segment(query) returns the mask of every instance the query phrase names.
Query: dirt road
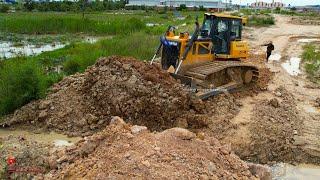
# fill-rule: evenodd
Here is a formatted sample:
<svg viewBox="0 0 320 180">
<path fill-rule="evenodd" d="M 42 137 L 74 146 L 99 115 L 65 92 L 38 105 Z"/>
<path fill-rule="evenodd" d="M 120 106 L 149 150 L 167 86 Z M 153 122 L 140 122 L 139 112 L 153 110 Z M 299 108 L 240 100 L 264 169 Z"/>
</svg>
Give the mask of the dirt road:
<svg viewBox="0 0 320 180">
<path fill-rule="evenodd" d="M 320 26 L 289 24 L 290 18 L 276 15 L 276 25 L 267 28 L 251 29 L 249 28 L 246 35 L 250 43 L 250 47 L 254 49 L 253 53 L 258 54 L 262 53 L 266 50 L 259 45 L 271 40 L 275 46 L 273 61 L 269 62 L 267 65 L 274 74 L 274 78 L 269 84 L 267 90 L 254 96 L 245 98 L 241 100 L 242 106 L 239 113 L 232 121 L 238 128 L 228 136 L 224 138 L 223 142 L 231 143 L 235 151 L 243 158 L 250 160 L 255 160 L 264 163 L 275 161 L 304 162 L 320 163 L 318 158 L 320 157 L 320 110 L 314 107 L 315 98 L 320 97 L 320 89 L 307 80 L 302 68 L 292 69 L 293 63 L 289 59 L 298 59 L 302 52 L 302 47 L 304 44 L 302 38 L 306 39 L 311 38 L 320 38 Z M 279 103 L 279 107 L 270 107 L 270 99 L 274 102 Z"/>
</svg>

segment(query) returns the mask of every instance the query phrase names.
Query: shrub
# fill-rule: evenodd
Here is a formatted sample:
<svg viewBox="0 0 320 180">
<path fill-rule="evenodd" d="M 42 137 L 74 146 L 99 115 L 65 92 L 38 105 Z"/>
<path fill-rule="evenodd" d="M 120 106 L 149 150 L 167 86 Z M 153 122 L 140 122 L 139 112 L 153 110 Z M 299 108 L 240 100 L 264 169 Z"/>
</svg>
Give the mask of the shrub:
<svg viewBox="0 0 320 180">
<path fill-rule="evenodd" d="M 199 6 L 199 11 L 206 11 L 206 7 L 205 9 L 204 6 L 200 5 L 202 6 Z"/>
<path fill-rule="evenodd" d="M 305 46 L 304 47 L 304 51 L 302 55 L 302 58 L 305 64 L 304 66 L 306 71 L 307 72 L 309 77 L 312 81 L 320 83 L 320 51 L 319 53 L 320 48 L 319 46 L 315 46 L 315 45 L 310 44 Z"/>
<path fill-rule="evenodd" d="M 66 74 L 71 75 L 69 74 L 73 74 L 80 71 L 81 66 L 80 63 L 74 60 L 70 60 L 66 61 L 63 65 L 63 69 L 65 73 L 66 71 Z"/>
<path fill-rule="evenodd" d="M 10 9 L 9 5 L 4 4 L 0 4 L 0 12 L 3 13 L 7 13 Z"/>
<path fill-rule="evenodd" d="M 180 4 L 179 8 L 177 9 L 180 11 L 186 10 L 187 8 L 185 4 Z"/>
<path fill-rule="evenodd" d="M 1 67 L 0 72 L 0 115 L 2 115 L 13 112 L 17 108 L 31 101 L 32 100 L 37 99 L 41 97 L 45 94 L 47 88 L 46 79 L 40 67 L 31 61 L 24 59 L 16 60 L 11 62 L 7 62 Z"/>
<path fill-rule="evenodd" d="M 249 26 L 265 26 L 274 25 L 275 23 L 274 17 L 270 16 L 262 16 L 254 15 L 249 17 L 249 21 L 248 22 Z"/>
</svg>

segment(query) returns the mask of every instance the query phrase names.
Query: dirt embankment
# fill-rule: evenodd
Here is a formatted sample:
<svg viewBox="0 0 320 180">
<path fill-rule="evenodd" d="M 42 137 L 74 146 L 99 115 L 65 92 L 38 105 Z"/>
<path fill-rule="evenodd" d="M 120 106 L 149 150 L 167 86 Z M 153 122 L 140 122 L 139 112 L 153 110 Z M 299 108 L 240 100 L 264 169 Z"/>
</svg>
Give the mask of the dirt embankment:
<svg viewBox="0 0 320 180">
<path fill-rule="evenodd" d="M 300 17 L 296 16 L 298 17 L 292 17 L 290 21 L 290 23 L 298 25 L 316 25 L 316 26 L 320 25 L 320 17 L 318 16 L 304 16 Z"/>
<path fill-rule="evenodd" d="M 116 117 L 111 121 L 111 125 L 101 132 L 86 138 L 76 146 L 62 151 L 57 151 L 53 156 L 59 157 L 56 165 L 57 169 L 50 172 L 44 178 L 63 179 L 67 178 L 70 179 L 85 178 L 95 179 L 114 178 L 118 179 L 127 178 L 143 178 L 162 179 L 164 178 L 173 179 L 177 178 L 182 179 L 225 179 L 251 179 L 258 178 L 252 175 L 247 164 L 239 159 L 236 155 L 232 153 L 230 147 L 222 145 L 214 137 L 198 137 L 193 133 L 187 130 L 180 128 L 169 129 L 159 133 L 150 133 L 146 127 L 140 126 L 132 126 L 125 123 L 122 119 Z"/>
</svg>

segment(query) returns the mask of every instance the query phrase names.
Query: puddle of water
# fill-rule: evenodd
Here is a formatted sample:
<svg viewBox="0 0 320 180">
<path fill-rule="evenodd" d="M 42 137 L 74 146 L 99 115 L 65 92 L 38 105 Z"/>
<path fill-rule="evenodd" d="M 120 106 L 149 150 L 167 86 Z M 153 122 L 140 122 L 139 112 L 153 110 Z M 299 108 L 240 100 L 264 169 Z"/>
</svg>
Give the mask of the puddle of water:
<svg viewBox="0 0 320 180">
<path fill-rule="evenodd" d="M 17 47 L 16 48 L 12 42 L 0 42 L 0 58 L 10 58 L 15 57 L 21 55 L 29 56 L 31 55 L 35 55 L 39 54 L 43 52 L 50 51 L 62 48 L 67 45 L 66 44 L 62 44 L 57 42 L 55 43 L 38 46 L 30 44 L 27 44 Z"/>
<path fill-rule="evenodd" d="M 53 142 L 55 146 L 59 147 L 64 146 L 70 146 L 74 144 L 74 143 L 64 140 L 54 140 L 54 142 Z"/>
<path fill-rule="evenodd" d="M 296 76 L 301 73 L 300 68 L 299 70 L 301 59 L 302 58 L 292 57 L 291 59 L 286 62 L 282 64 L 282 66 L 290 75 L 295 76 Z"/>
<path fill-rule="evenodd" d="M 314 107 L 310 105 L 304 105 L 304 108 L 306 112 L 311 113 L 319 113 L 319 110 Z"/>
<path fill-rule="evenodd" d="M 99 39 L 100 38 L 92 37 L 87 37 L 83 38 L 86 39 L 84 41 L 92 44 L 97 42 Z"/>
<path fill-rule="evenodd" d="M 41 45 L 37 45 L 31 44 L 26 41 L 21 42 L 21 46 L 15 46 L 15 44 L 11 42 L 7 41 L 0 41 L 0 58 L 11 58 L 19 56 L 27 56 L 36 55 L 40 54 L 44 52 L 56 50 L 64 47 L 70 43 L 66 43 L 54 42 L 50 44 Z M 91 43 L 91 44 L 95 43 L 100 39 L 99 37 L 95 37 L 87 36 L 88 37 L 83 37 L 82 40 L 84 42 Z"/>
<path fill-rule="evenodd" d="M 309 39 L 299 39 L 298 42 L 303 43 L 307 43 L 316 42 L 320 42 L 320 39 L 315 38 L 311 38 Z"/>
<path fill-rule="evenodd" d="M 147 28 L 148 27 L 152 27 L 159 26 L 161 24 L 155 23 L 146 23 Z"/>
<path fill-rule="evenodd" d="M 288 164 L 284 163 L 280 163 L 271 167 L 272 175 L 272 179 L 277 180 L 299 180 L 303 179 L 314 180 L 319 180 L 320 178 L 320 166 L 313 165 L 307 164 L 301 164 L 297 166 L 295 166 Z"/>
<path fill-rule="evenodd" d="M 66 146 L 70 146 L 79 141 L 82 138 L 76 137 L 68 137 L 65 135 L 59 134 L 52 132 L 48 133 L 44 133 L 36 134 L 31 132 L 20 130 L 14 130 L 0 129 L 0 137 L 5 137 L 9 135 L 18 136 L 22 136 L 26 138 L 28 140 L 33 140 L 39 142 L 52 144 L 56 146 L 57 147 Z"/>
<path fill-rule="evenodd" d="M 279 54 L 273 54 L 269 57 L 269 61 L 280 61 L 280 60 L 282 56 Z"/>
</svg>

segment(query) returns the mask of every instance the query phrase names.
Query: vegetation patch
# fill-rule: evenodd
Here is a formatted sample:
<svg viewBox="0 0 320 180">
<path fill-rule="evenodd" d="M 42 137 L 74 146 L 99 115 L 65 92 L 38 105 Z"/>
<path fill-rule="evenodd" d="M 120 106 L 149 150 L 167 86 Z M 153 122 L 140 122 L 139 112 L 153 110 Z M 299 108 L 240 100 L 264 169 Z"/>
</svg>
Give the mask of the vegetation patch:
<svg viewBox="0 0 320 180">
<path fill-rule="evenodd" d="M 273 25 L 275 24 L 275 20 L 274 17 L 267 15 L 251 15 L 253 16 L 249 16 L 248 25 L 251 26 L 268 26 Z"/>
<path fill-rule="evenodd" d="M 141 30 L 145 28 L 145 24 L 139 19 L 135 17 L 126 16 L 126 18 L 122 16 L 119 17 L 115 16 L 109 16 L 105 19 L 95 19 L 88 17 L 83 17 L 79 14 L 66 14 L 62 13 L 56 14 L 48 13 L 20 13 L 13 16 L 9 14 L 9 15 L 0 16 L 0 31 L 3 32 L 13 33 L 32 34 L 52 34 L 75 33 L 100 34 L 114 35 L 121 34 L 127 34 Z"/>
<path fill-rule="evenodd" d="M 308 74 L 308 76 L 312 81 L 320 84 L 320 45 L 318 44 L 309 44 L 305 46 L 304 47 L 304 51 L 302 55 L 303 62 L 305 63 L 304 68 L 305 66 L 305 69 Z"/>
</svg>

